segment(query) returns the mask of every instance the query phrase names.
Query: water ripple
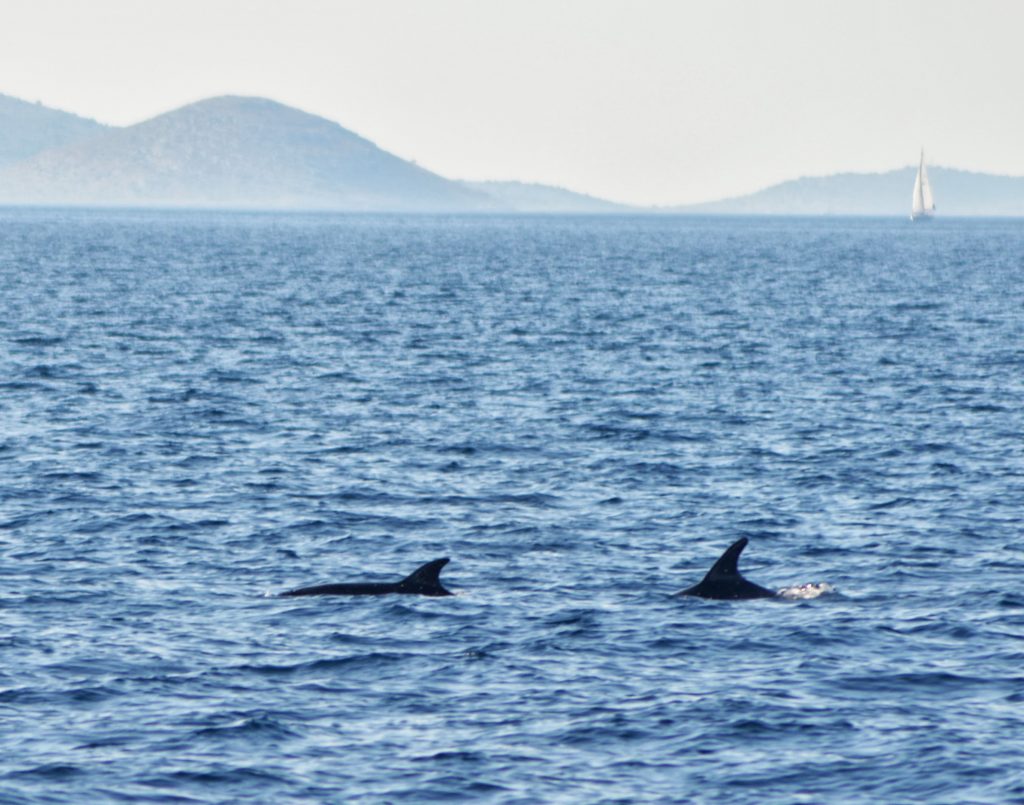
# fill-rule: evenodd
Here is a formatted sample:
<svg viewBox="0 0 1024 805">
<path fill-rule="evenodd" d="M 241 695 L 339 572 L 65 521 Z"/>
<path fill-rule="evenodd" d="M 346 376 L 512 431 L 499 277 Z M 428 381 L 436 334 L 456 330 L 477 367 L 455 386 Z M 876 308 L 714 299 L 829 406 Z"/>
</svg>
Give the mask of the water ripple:
<svg viewBox="0 0 1024 805">
<path fill-rule="evenodd" d="M 1015 801 L 1024 796 L 1019 764 L 1024 626 L 1019 502 L 1024 494 L 1020 263 L 1024 232 L 1016 221 L 938 221 L 926 229 L 895 221 L 632 218 L 455 218 L 4 210 L 0 215 L 0 469 L 0 802 L 574 802 Z M 725 545 L 746 535 L 745 573 L 773 589 L 826 581 L 840 592 L 793 602 L 712 602 L 672 596 L 701 577 Z M 275 594 L 299 585 L 347 580 L 393 581 L 441 555 L 453 598 L 282 599 Z"/>
</svg>

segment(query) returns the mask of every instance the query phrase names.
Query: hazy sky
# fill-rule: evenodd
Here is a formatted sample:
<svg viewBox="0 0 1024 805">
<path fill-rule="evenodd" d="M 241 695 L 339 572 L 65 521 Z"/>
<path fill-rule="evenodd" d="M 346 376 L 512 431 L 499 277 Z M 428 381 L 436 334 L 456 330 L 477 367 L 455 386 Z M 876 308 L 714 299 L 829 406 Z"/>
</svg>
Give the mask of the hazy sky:
<svg viewBox="0 0 1024 805">
<path fill-rule="evenodd" d="M 746 192 L 789 178 L 843 171 L 885 170 L 915 162 L 922 143 L 931 162 L 974 170 L 1024 175 L 1024 1 L 797 0 L 772 2 L 725 0 L 72 0 L 0 0 L 0 92 L 117 124 L 129 124 L 201 98 L 228 93 L 267 96 L 336 121 L 401 156 L 454 179 L 508 178 L 556 184 L 622 201 L 664 204 L 705 200 Z"/>
</svg>

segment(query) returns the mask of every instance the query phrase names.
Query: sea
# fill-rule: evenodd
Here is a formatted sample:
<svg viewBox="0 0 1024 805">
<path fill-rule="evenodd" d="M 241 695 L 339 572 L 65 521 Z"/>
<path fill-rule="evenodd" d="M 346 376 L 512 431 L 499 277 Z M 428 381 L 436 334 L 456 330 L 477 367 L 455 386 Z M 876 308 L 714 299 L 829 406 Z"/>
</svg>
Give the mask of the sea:
<svg viewBox="0 0 1024 805">
<path fill-rule="evenodd" d="M 1024 798 L 1024 220 L 573 216 L 421 216 L 7 209 L 0 212 L 0 803 L 1002 803 Z M 825 583 L 835 589 L 814 599 L 723 601 L 673 595 L 698 582 L 727 546 L 747 537 L 740 570 L 763 587 Z M 395 581 L 441 556 L 450 596 L 280 597 L 279 592 L 318 583 Z"/>
</svg>

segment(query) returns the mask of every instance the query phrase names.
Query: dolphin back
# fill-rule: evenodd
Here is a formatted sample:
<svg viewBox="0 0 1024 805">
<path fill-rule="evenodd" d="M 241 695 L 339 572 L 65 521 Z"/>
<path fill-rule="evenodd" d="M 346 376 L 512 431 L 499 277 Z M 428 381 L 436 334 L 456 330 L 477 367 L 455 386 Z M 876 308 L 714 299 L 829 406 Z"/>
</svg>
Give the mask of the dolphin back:
<svg viewBox="0 0 1024 805">
<path fill-rule="evenodd" d="M 442 568 L 450 561 L 447 557 L 426 563 L 400 582 L 382 583 L 348 583 L 320 585 L 292 590 L 279 594 L 286 597 L 317 595 L 375 595 L 402 594 L 432 596 L 453 595 L 440 584 L 439 575 Z"/>
</svg>

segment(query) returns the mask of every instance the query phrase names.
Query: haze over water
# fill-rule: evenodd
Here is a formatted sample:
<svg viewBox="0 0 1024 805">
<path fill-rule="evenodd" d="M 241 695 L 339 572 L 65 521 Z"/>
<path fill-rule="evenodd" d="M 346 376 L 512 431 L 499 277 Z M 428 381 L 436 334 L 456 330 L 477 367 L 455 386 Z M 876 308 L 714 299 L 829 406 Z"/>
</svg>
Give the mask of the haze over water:
<svg viewBox="0 0 1024 805">
<path fill-rule="evenodd" d="M 5 802 L 612 801 L 1005 801 L 1024 797 L 1020 757 L 1024 604 L 1019 522 L 1024 485 L 1021 262 L 1024 234 L 1020 221 L 938 220 L 928 227 L 883 219 L 467 218 L 7 211 L 0 218 L 0 692 L 0 799 Z M 827 580 L 840 592 L 810 602 L 714 602 L 670 596 L 696 581 L 737 536 L 750 537 L 742 568 L 765 587 Z M 452 598 L 282 599 L 267 596 L 301 584 L 394 579 L 441 555 Z"/>
</svg>

